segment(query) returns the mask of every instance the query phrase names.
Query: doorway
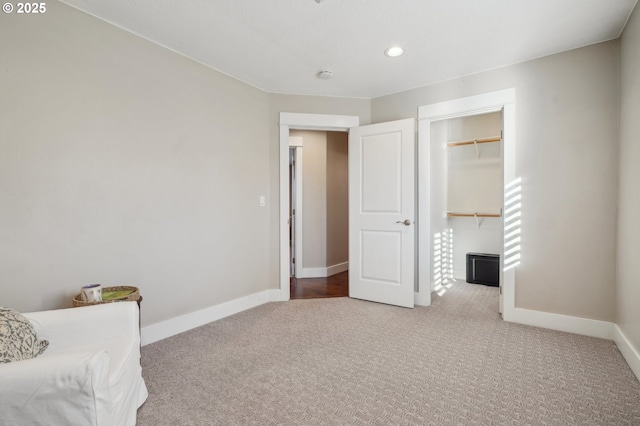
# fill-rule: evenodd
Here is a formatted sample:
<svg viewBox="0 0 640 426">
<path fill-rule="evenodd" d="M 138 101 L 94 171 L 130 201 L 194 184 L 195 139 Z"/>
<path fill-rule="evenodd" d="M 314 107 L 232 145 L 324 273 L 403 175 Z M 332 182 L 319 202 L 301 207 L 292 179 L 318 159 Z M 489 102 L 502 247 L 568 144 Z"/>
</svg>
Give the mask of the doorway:
<svg viewBox="0 0 640 426">
<path fill-rule="evenodd" d="M 507 89 L 418 107 L 419 125 L 418 159 L 421 169 L 418 186 L 420 230 L 418 239 L 419 249 L 418 259 L 420 296 L 426 304 L 430 304 L 434 262 L 437 254 L 432 246 L 434 226 L 431 222 L 432 218 L 437 216 L 442 217 L 442 210 L 432 211 L 431 182 L 432 178 L 431 151 L 432 128 L 439 121 L 483 114 L 501 112 L 502 116 L 502 176 L 503 188 L 501 210 L 502 215 L 501 224 L 502 244 L 500 248 L 499 294 L 500 302 L 499 310 L 504 320 L 515 321 L 515 290 L 516 282 L 515 267 L 520 263 L 520 218 L 519 214 L 521 183 L 521 179 L 516 176 L 516 160 L 515 151 L 516 129 L 515 108 L 516 96 L 515 89 Z"/>
<path fill-rule="evenodd" d="M 348 132 L 351 128 L 359 126 L 359 117 L 355 116 L 327 115 L 295 113 L 280 113 L 279 133 L 280 147 L 279 151 L 280 177 L 279 191 L 280 197 L 279 203 L 280 217 L 280 286 L 279 295 L 273 300 L 290 300 L 291 292 L 290 253 L 289 210 L 290 200 L 289 191 L 290 187 L 289 176 L 289 138 L 291 129 Z"/>
<path fill-rule="evenodd" d="M 291 273 L 290 286 L 290 298 L 315 298 L 348 296 L 348 266 L 349 256 L 348 247 L 348 132 L 291 129 L 289 133 L 289 187 L 290 269 Z"/>
<path fill-rule="evenodd" d="M 279 148 L 280 204 L 280 292 L 272 295 L 271 301 L 289 300 L 291 295 L 289 257 L 289 183 L 288 162 L 290 129 L 339 131 L 348 132 L 349 170 L 349 256 L 351 267 L 354 258 L 356 267 L 349 270 L 349 296 L 394 305 L 413 307 L 415 251 L 414 246 L 416 224 L 414 205 L 415 119 L 407 119 L 359 127 L 359 117 L 282 112 L 280 116 Z M 363 217 L 376 212 L 384 213 L 385 221 L 366 224 Z M 383 282 L 392 283 L 384 289 Z M 357 283 L 358 294 L 353 293 Z"/>
<path fill-rule="evenodd" d="M 502 251 L 502 217 L 503 195 L 502 148 L 502 111 L 497 111 L 436 121 L 431 124 L 430 166 L 431 174 L 431 215 L 430 220 L 433 252 L 431 290 L 441 297 L 456 282 L 476 283 L 494 287 L 497 302 L 499 291 L 499 261 Z"/>
</svg>

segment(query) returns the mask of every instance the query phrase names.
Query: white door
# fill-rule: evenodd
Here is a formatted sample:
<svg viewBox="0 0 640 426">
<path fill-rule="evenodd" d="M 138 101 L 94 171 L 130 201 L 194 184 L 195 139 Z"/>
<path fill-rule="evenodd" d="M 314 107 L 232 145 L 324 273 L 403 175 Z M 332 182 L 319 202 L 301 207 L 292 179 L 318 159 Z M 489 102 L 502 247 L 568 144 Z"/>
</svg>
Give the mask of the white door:
<svg viewBox="0 0 640 426">
<path fill-rule="evenodd" d="M 414 272 L 416 227 L 415 220 L 415 119 L 407 119 L 398 121 L 369 125 L 351 129 L 349 136 L 349 287 L 350 297 L 406 307 L 414 307 Z"/>
</svg>

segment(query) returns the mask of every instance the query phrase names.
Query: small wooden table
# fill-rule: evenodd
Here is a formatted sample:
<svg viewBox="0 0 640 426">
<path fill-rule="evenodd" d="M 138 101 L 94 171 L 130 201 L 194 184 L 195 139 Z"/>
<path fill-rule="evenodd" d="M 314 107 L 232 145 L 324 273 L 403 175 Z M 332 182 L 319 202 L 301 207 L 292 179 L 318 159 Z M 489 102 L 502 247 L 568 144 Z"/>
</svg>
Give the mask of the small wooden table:
<svg viewBox="0 0 640 426">
<path fill-rule="evenodd" d="M 80 293 L 73 297 L 72 301 L 73 307 L 79 307 L 110 303 L 116 303 L 126 301 L 136 301 L 138 305 L 139 311 L 141 308 L 141 304 L 143 297 L 141 296 L 137 287 L 127 286 L 117 286 L 113 287 L 105 287 L 101 290 L 104 292 L 115 291 L 119 291 L 131 289 L 133 292 L 125 298 L 87 302 L 82 300 Z M 139 326 L 141 329 L 141 315 L 139 315 Z"/>
<path fill-rule="evenodd" d="M 102 290 L 103 295 L 105 293 L 117 291 L 130 291 L 132 292 L 120 298 L 96 301 L 83 301 L 80 293 L 74 296 L 72 300 L 73 307 L 78 307 L 85 306 L 108 303 L 114 303 L 124 301 L 136 301 L 139 307 L 142 300 L 142 296 L 141 296 L 137 287 L 129 286 L 114 286 L 112 287 L 104 287 Z"/>
</svg>

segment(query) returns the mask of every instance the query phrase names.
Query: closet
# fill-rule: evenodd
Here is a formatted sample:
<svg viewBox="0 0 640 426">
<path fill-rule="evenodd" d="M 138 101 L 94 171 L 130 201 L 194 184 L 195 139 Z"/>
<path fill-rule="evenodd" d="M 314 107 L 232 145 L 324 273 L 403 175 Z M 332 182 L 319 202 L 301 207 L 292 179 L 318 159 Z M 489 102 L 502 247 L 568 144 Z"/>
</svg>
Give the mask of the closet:
<svg viewBox="0 0 640 426">
<path fill-rule="evenodd" d="M 430 163 L 431 175 L 431 224 L 433 247 L 432 272 L 432 287 L 436 290 L 454 280 L 467 281 L 497 286 L 499 274 L 499 255 L 502 251 L 503 158 L 502 133 L 502 113 L 494 113 L 470 116 L 439 121 L 432 124 L 431 129 Z M 469 280 L 469 272 L 476 280 Z"/>
</svg>

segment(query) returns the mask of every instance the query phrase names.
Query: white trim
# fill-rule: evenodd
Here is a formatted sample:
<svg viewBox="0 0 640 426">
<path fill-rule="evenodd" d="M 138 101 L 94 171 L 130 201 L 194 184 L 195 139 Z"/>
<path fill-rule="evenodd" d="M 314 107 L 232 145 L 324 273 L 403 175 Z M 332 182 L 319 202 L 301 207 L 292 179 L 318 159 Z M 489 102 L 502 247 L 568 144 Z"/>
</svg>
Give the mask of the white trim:
<svg viewBox="0 0 640 426">
<path fill-rule="evenodd" d="M 287 296 L 288 297 L 284 298 L 284 294 L 279 290 L 281 289 L 271 289 L 273 290 L 268 290 L 269 292 L 269 301 L 272 302 L 281 302 L 290 300 L 289 294 L 287 292 Z"/>
<path fill-rule="evenodd" d="M 289 244 L 288 211 L 289 207 L 289 175 L 288 171 L 289 129 L 301 129 L 335 131 L 347 131 L 351 128 L 359 126 L 359 116 L 350 116 L 315 114 L 292 113 L 280 112 L 280 124 L 279 140 L 280 144 L 279 159 L 279 185 L 280 203 L 279 207 L 280 253 L 280 287 L 278 291 L 277 300 L 290 300 Z"/>
<path fill-rule="evenodd" d="M 420 106 L 418 110 L 418 120 L 426 119 L 434 121 L 471 115 L 483 114 L 498 111 L 506 104 L 510 104 L 515 102 L 515 88 L 512 88 L 503 90 L 462 98 L 452 100 L 434 104 Z"/>
<path fill-rule="evenodd" d="M 292 129 L 313 130 L 336 131 L 348 131 L 348 129 L 359 126 L 359 117 L 355 116 L 330 115 L 320 114 L 292 113 L 280 112 L 280 126 L 287 126 Z"/>
<path fill-rule="evenodd" d="M 318 268 L 303 268 L 302 272 L 302 276 L 299 278 L 320 278 L 327 277 L 327 268 L 325 267 L 320 267 Z"/>
<path fill-rule="evenodd" d="M 294 155 L 295 167 L 294 167 L 296 182 L 295 193 L 296 197 L 294 209 L 295 209 L 294 223 L 288 225 L 293 227 L 294 249 L 295 268 L 294 275 L 297 277 L 303 277 L 303 270 L 302 266 L 304 262 L 303 257 L 303 246 L 304 242 L 303 227 L 303 156 L 303 137 L 290 137 L 290 149 L 295 147 Z M 295 145 L 292 144 L 292 140 L 294 140 Z"/>
<path fill-rule="evenodd" d="M 285 300 L 290 300 L 290 277 L 289 262 L 290 262 L 288 213 L 289 205 L 289 178 L 288 174 L 289 134 L 289 126 L 280 124 L 279 140 L 280 142 L 279 163 L 280 174 L 279 185 L 280 202 L 279 211 L 280 253 L 280 297 Z"/>
<path fill-rule="evenodd" d="M 431 269 L 430 265 L 431 249 L 429 204 L 430 206 L 429 148 L 431 141 L 431 123 L 439 120 L 502 111 L 503 115 L 503 144 L 504 148 L 503 161 L 503 176 L 505 184 L 512 181 L 516 178 L 515 173 L 515 109 L 516 93 L 514 88 L 502 90 L 418 107 L 419 130 L 418 159 L 420 166 L 418 173 L 419 246 L 418 251 L 419 279 L 416 299 L 430 304 L 431 292 Z M 515 306 L 515 269 L 511 270 L 502 273 L 502 296 L 503 318 L 507 321 L 513 321 Z"/>
<path fill-rule="evenodd" d="M 295 150 L 295 158 L 296 164 L 295 169 L 296 177 L 295 224 L 295 230 L 294 234 L 295 238 L 295 275 L 298 276 L 303 273 L 304 255 L 304 230 L 303 221 L 304 215 L 303 202 L 304 198 L 303 187 L 303 172 L 304 160 L 303 147 L 301 146 Z"/>
<path fill-rule="evenodd" d="M 414 304 L 418 306 L 429 306 L 431 302 L 430 297 L 430 293 L 424 292 L 422 293 L 418 292 L 414 292 Z M 429 299 L 425 298 L 425 295 L 429 294 Z"/>
<path fill-rule="evenodd" d="M 340 273 L 344 272 L 349 270 L 349 262 L 347 261 L 348 262 L 344 262 L 337 264 L 332 265 L 328 267 L 327 268 L 327 276 L 331 276 Z"/>
<path fill-rule="evenodd" d="M 515 308 L 513 312 L 513 318 L 511 322 L 543 328 L 612 340 L 614 335 L 614 323 L 603 321 L 583 318 L 551 313 L 520 308 Z"/>
<path fill-rule="evenodd" d="M 207 308 L 179 316 L 141 328 L 141 345 L 144 346 L 175 335 L 223 318 L 258 306 L 273 301 L 278 301 L 279 292 L 271 290 L 266 290 L 261 292 L 252 294 L 247 296 Z"/>
<path fill-rule="evenodd" d="M 431 180 L 430 148 L 431 144 L 431 120 L 422 120 L 418 122 L 418 132 L 417 155 L 418 159 L 417 176 L 417 188 L 418 198 L 417 202 L 418 218 L 418 239 L 417 243 L 418 247 L 417 259 L 418 269 L 418 284 L 414 299 L 416 305 L 427 306 L 431 305 L 432 279 L 431 261 L 432 255 L 430 202 L 431 192 L 430 190 Z M 418 116 L 420 116 L 424 107 L 420 107 Z"/>
<path fill-rule="evenodd" d="M 302 272 L 302 276 L 297 278 L 316 278 L 329 277 L 336 274 L 347 271 L 349 268 L 349 261 L 337 264 L 326 267 L 312 268 L 303 268 Z"/>
<path fill-rule="evenodd" d="M 296 137 L 290 136 L 289 139 L 289 146 L 292 147 L 298 147 L 302 148 L 303 146 L 303 138 L 301 137 Z"/>
<path fill-rule="evenodd" d="M 503 107 L 503 142 L 502 146 L 503 166 L 503 187 L 512 183 L 518 178 L 516 171 L 516 119 L 515 88 L 511 94 L 512 103 L 505 103 Z M 504 239 L 504 215 L 502 215 L 503 239 L 500 262 L 501 267 L 500 298 L 499 305 L 502 316 L 505 321 L 511 321 L 515 309 L 516 267 L 505 270 L 504 265 L 505 260 L 504 251 L 506 241 Z M 503 212 L 504 210 L 504 200 L 503 198 Z"/>
<path fill-rule="evenodd" d="M 624 334 L 617 324 L 614 324 L 614 334 L 613 339 L 621 353 L 635 375 L 640 381 L 640 353 L 632 344 Z"/>
</svg>

